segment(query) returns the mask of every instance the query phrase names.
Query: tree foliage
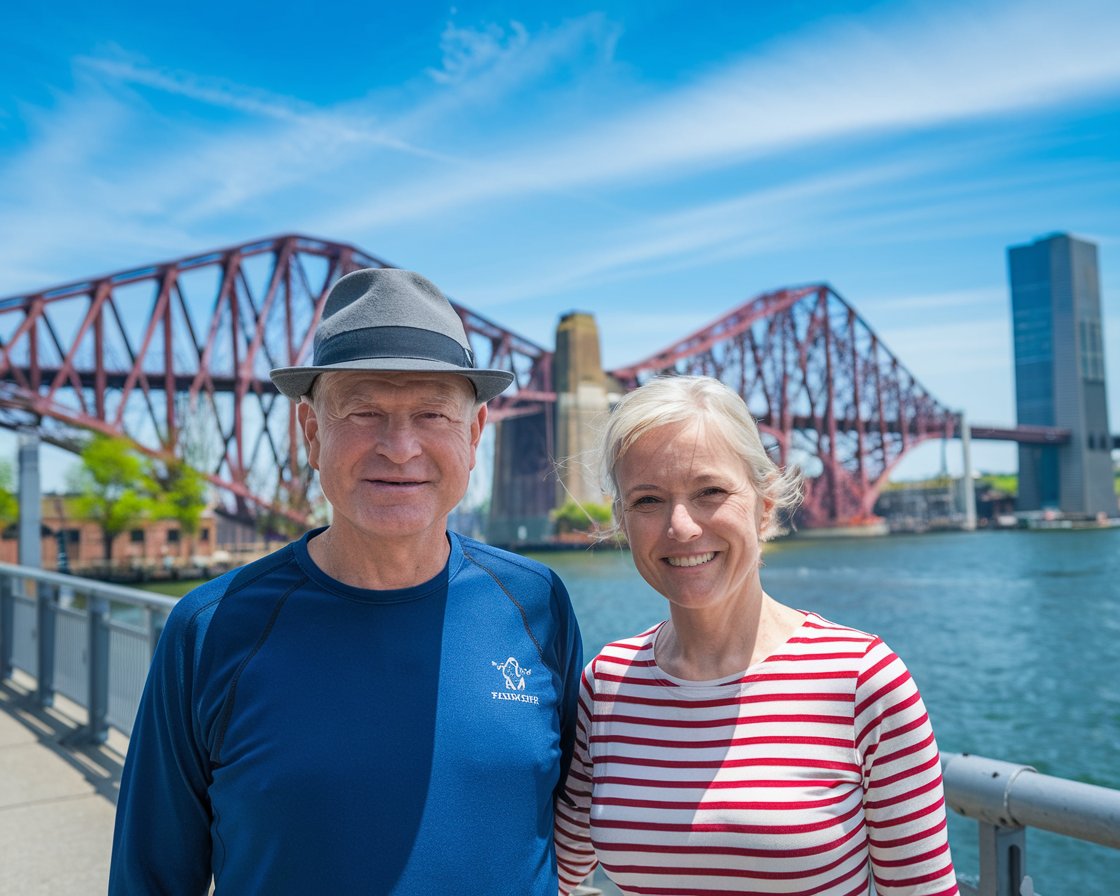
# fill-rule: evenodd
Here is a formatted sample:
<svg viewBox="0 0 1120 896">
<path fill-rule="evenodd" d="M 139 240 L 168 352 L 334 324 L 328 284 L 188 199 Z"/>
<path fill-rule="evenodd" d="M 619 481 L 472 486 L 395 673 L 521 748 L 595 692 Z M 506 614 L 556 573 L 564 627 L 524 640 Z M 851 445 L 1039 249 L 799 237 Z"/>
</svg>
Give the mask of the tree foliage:
<svg viewBox="0 0 1120 896">
<path fill-rule="evenodd" d="M 73 507 L 81 517 L 99 524 L 103 534 L 105 560 L 111 560 L 113 542 L 118 535 L 149 519 L 174 519 L 188 539 L 199 532 L 202 514 L 208 504 L 208 484 L 200 473 L 180 460 L 152 460 L 140 454 L 128 440 L 94 433 L 80 453 L 81 466 L 71 471 L 69 487 L 77 495 Z"/>
<path fill-rule="evenodd" d="M 17 521 L 19 516 L 18 499 L 13 490 L 13 475 L 11 465 L 6 461 L 0 460 L 0 528 L 5 527 L 9 524 Z"/>
<path fill-rule="evenodd" d="M 208 487 L 206 479 L 195 469 L 177 459 L 172 461 L 161 461 L 153 464 L 151 476 L 156 487 L 154 515 L 163 519 L 174 519 L 186 537 L 193 537 L 198 533 L 202 514 L 207 505 Z"/>
<path fill-rule="evenodd" d="M 989 488 L 1006 495 L 1013 496 L 1018 493 L 1018 475 L 1013 473 L 983 473 L 978 477 L 978 481 Z"/>
<path fill-rule="evenodd" d="M 611 522 L 611 509 L 609 504 L 596 503 L 592 502 L 582 503 L 572 500 L 568 500 L 559 508 L 552 511 L 551 517 L 556 526 L 558 532 L 585 532 L 604 527 Z"/>
<path fill-rule="evenodd" d="M 138 455 L 127 440 L 96 433 L 92 436 L 80 453 L 81 465 L 71 473 L 70 489 L 77 493 L 74 506 L 82 517 L 98 524 L 103 534 L 104 560 L 111 560 L 113 542 L 118 535 L 153 515 L 156 505 L 153 496 L 157 490 L 145 459 Z"/>
</svg>

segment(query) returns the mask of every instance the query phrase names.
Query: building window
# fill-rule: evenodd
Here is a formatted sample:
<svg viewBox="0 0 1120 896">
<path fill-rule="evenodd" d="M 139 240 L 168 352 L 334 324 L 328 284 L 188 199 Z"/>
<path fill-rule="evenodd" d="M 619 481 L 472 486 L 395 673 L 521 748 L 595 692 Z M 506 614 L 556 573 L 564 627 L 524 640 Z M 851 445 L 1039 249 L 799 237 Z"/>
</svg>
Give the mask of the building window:
<svg viewBox="0 0 1120 896">
<path fill-rule="evenodd" d="M 73 528 L 65 530 L 65 538 L 67 543 L 71 545 L 79 545 L 81 541 L 81 530 L 76 528 Z"/>
<path fill-rule="evenodd" d="M 1100 322 L 1083 318 L 1079 323 L 1080 335 L 1080 349 L 1081 375 L 1086 381 L 1101 382 L 1105 380 L 1103 338 Z"/>
<path fill-rule="evenodd" d="M 178 544 L 180 540 L 180 531 L 177 529 L 169 529 L 167 532 L 167 540 L 168 544 Z"/>
<path fill-rule="evenodd" d="M 209 542 L 210 538 L 210 530 L 207 528 L 202 528 L 199 533 L 199 538 L 201 542 Z"/>
<path fill-rule="evenodd" d="M 130 541 L 134 544 L 143 544 L 145 539 L 145 533 L 143 529 L 133 529 L 130 533 Z"/>
</svg>

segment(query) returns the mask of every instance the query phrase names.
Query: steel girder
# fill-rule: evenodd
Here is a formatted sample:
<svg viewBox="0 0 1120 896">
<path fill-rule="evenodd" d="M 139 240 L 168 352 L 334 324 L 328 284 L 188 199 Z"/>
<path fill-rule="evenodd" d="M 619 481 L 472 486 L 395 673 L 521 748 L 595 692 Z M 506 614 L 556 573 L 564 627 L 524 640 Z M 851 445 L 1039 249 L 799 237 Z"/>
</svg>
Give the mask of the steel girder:
<svg viewBox="0 0 1120 896">
<path fill-rule="evenodd" d="M 311 353 L 313 335 L 329 286 L 344 273 L 363 267 L 385 267 L 391 265 L 352 246 L 298 235 L 283 235 L 0 300 L 0 427 L 35 427 L 46 441 L 75 450 L 85 429 L 128 438 L 149 455 L 176 455 L 205 474 L 233 502 L 230 510 L 243 514 L 268 509 L 305 522 L 312 509 L 311 477 L 305 461 L 293 404 L 277 392 L 267 374 L 273 368 L 304 363 Z M 453 302 L 480 366 L 509 370 L 516 376 L 513 390 L 491 403 L 491 419 L 536 411 L 554 400 L 551 379 L 552 353 Z"/>
<path fill-rule="evenodd" d="M 818 284 L 760 294 L 709 325 L 640 362 L 610 372 L 628 390 L 659 374 L 711 375 L 739 391 L 764 433 L 773 439 L 779 462 L 799 464 L 807 474 L 806 496 L 799 523 L 805 527 L 858 525 L 871 519 L 874 502 L 892 470 L 907 452 L 928 438 L 948 438 L 959 432 L 959 416 L 935 400 L 882 342 L 855 310 L 828 285 Z"/>
</svg>

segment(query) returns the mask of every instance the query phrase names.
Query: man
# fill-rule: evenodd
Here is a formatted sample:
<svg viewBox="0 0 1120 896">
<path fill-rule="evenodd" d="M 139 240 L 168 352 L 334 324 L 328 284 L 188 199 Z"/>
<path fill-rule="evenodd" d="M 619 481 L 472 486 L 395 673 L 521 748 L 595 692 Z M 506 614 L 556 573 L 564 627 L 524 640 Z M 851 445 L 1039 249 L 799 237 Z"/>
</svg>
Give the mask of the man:
<svg viewBox="0 0 1120 896">
<path fill-rule="evenodd" d="M 332 523 L 251 564 L 195 589 L 177 604 L 160 639 L 133 731 L 119 798 L 109 889 L 111 894 L 204 894 L 213 879 L 216 894 L 384 894 L 426 896 L 463 893 L 556 894 L 558 885 L 552 842 L 553 799 L 570 754 L 582 657 L 579 631 L 563 584 L 547 567 L 447 531 L 447 516 L 465 492 L 491 399 L 511 384 L 511 373 L 476 368 L 461 321 L 439 289 L 416 273 L 373 268 L 348 274 L 331 287 L 308 366 L 272 370 L 273 382 L 296 406 L 310 461 L 332 510 Z"/>
</svg>

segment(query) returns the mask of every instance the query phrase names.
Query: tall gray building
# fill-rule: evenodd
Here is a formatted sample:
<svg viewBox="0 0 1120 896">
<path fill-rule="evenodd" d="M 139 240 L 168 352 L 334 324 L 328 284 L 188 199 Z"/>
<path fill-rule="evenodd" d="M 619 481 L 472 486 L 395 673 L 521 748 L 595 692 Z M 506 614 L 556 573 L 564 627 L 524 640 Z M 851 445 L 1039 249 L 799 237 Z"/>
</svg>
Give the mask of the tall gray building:
<svg viewBox="0 0 1120 896">
<path fill-rule="evenodd" d="M 1019 510 L 1052 509 L 1075 514 L 1117 514 L 1117 501 L 1114 493 L 1108 418 L 1097 246 L 1061 233 L 1008 249 L 1013 326 L 1017 423 L 1070 429 L 1071 441 L 1063 445 L 1019 445 Z"/>
</svg>

